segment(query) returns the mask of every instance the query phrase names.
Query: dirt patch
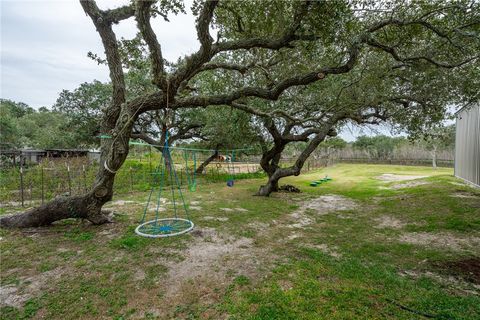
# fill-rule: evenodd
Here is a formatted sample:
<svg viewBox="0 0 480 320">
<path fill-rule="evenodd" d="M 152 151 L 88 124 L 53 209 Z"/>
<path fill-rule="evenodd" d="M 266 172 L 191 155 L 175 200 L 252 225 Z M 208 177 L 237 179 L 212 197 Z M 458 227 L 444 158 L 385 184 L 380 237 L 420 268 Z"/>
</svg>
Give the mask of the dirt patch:
<svg viewBox="0 0 480 320">
<path fill-rule="evenodd" d="M 464 280 L 475 284 L 480 285 L 480 257 L 472 257 L 466 259 L 450 261 L 442 262 L 437 262 L 433 263 L 433 267 L 441 273 L 460 278 Z"/>
<path fill-rule="evenodd" d="M 453 181 L 449 182 L 450 184 L 458 186 L 463 186 L 461 187 L 469 186 L 465 183 L 459 182 L 451 182 Z"/>
<path fill-rule="evenodd" d="M 248 227 L 260 232 L 262 232 L 267 230 L 272 226 L 268 223 L 260 222 L 252 222 L 248 224 Z M 272 220 L 272 224 L 275 224 L 275 220 Z"/>
<path fill-rule="evenodd" d="M 193 280 L 196 281 L 202 278 L 214 280 L 218 284 L 226 283 L 228 270 L 234 270 L 244 275 L 250 276 L 256 274 L 258 261 L 260 256 L 266 256 L 256 254 L 258 250 L 253 247 L 253 239 L 241 237 L 237 239 L 227 235 L 221 235 L 211 228 L 205 228 L 201 229 L 196 229 L 192 234 L 197 240 L 183 253 L 184 259 L 179 262 L 173 263 L 170 261 L 161 262 L 166 264 L 169 269 L 165 283 L 166 293 L 166 298 L 170 298 L 174 299 L 180 294 L 181 288 Z"/>
<path fill-rule="evenodd" d="M 293 284 L 290 280 L 284 279 L 281 279 L 277 280 L 277 283 L 283 291 L 288 291 L 292 289 L 293 289 Z"/>
<path fill-rule="evenodd" d="M 376 197 L 372 197 L 371 200 L 376 204 L 380 203 L 380 202 L 393 200 L 398 201 L 403 201 L 412 199 L 413 197 L 412 195 L 400 194 L 392 196 L 384 197 L 386 196 Z M 386 189 L 388 188 L 382 187 L 379 188 Z"/>
<path fill-rule="evenodd" d="M 146 278 L 146 274 L 144 270 L 142 269 L 137 269 L 133 276 L 133 279 L 138 282 L 138 281 L 142 281 L 143 280 Z"/>
<path fill-rule="evenodd" d="M 203 210 L 203 208 L 199 206 L 189 206 L 189 208 L 190 210 L 201 211 Z"/>
<path fill-rule="evenodd" d="M 235 208 L 219 208 L 219 210 L 226 212 L 247 212 L 250 210 L 238 207 Z"/>
<path fill-rule="evenodd" d="M 136 201 L 126 200 L 116 200 L 106 204 L 105 207 L 123 206 L 127 204 L 134 204 L 138 203 Z"/>
<path fill-rule="evenodd" d="M 294 220 L 294 223 L 289 225 L 290 228 L 303 228 L 313 222 L 313 220 L 307 216 L 305 212 L 308 210 L 314 211 L 316 215 L 324 215 L 336 211 L 340 211 L 351 210 L 357 207 L 356 203 L 352 200 L 342 196 L 338 195 L 324 195 L 314 199 L 308 200 L 297 210 L 290 215 Z"/>
<path fill-rule="evenodd" d="M 0 306 L 11 306 L 17 308 L 22 308 L 26 301 L 39 295 L 45 288 L 50 287 L 66 272 L 60 268 L 55 269 L 36 275 L 20 279 L 20 283 L 17 285 L 12 285 L 0 286 Z"/>
<path fill-rule="evenodd" d="M 294 231 L 287 237 L 288 240 L 292 240 L 302 237 L 303 235 Z"/>
<path fill-rule="evenodd" d="M 329 212 L 351 210 L 357 207 L 356 203 L 352 200 L 348 198 L 338 195 L 324 195 L 317 198 L 308 201 L 299 209 L 303 211 L 307 209 L 314 210 L 317 214 L 321 215 L 329 213 Z"/>
<path fill-rule="evenodd" d="M 330 246 L 326 244 L 313 244 L 308 246 L 308 247 L 313 249 L 317 249 L 321 251 L 326 254 L 338 259 L 342 257 L 342 254 L 338 252 L 338 247 L 334 246 Z"/>
<path fill-rule="evenodd" d="M 382 181 L 389 182 L 407 181 L 408 180 L 420 179 L 429 177 L 430 176 L 420 175 L 400 175 L 392 174 L 386 173 L 388 174 L 383 174 L 377 177 L 377 179 Z"/>
<path fill-rule="evenodd" d="M 216 311 L 209 308 L 213 304 L 222 300 L 224 290 L 237 276 L 242 275 L 254 282 L 260 279 L 260 274 L 270 269 L 269 264 L 275 258 L 264 250 L 253 245 L 253 239 L 241 237 L 236 238 L 228 234 L 222 234 L 211 228 L 201 228 L 190 232 L 195 239 L 187 249 L 175 252 L 183 257 L 175 260 L 159 257 L 156 262 L 166 266 L 168 270 L 161 282 L 163 301 L 152 310 L 161 319 L 173 318 L 172 313 L 172 306 L 196 304 L 201 304 L 215 314 L 210 318 L 220 318 Z M 136 301 L 131 307 L 141 308 Z M 184 318 L 183 315 L 176 314 L 175 318 Z"/>
<path fill-rule="evenodd" d="M 225 217 L 217 217 L 209 216 L 205 216 L 201 219 L 208 221 L 219 221 L 224 222 L 229 220 L 229 218 Z"/>
<path fill-rule="evenodd" d="M 470 281 L 467 281 L 463 278 L 458 276 L 458 274 L 453 275 L 447 274 L 443 271 L 440 273 L 429 271 L 406 270 L 399 272 L 399 275 L 403 277 L 410 277 L 416 279 L 423 277 L 430 278 L 455 291 L 458 291 L 458 293 L 471 295 L 472 294 L 476 295 L 480 295 L 480 285 L 474 283 Z M 439 269 L 435 267 L 436 271 Z"/>
<path fill-rule="evenodd" d="M 374 227 L 377 228 L 383 229 L 385 228 L 402 229 L 405 225 L 405 223 L 394 217 L 390 216 L 382 216 L 375 219 L 376 223 L 378 224 Z"/>
<path fill-rule="evenodd" d="M 156 204 L 154 207 L 150 206 L 148 209 L 149 212 L 164 212 L 168 210 L 165 207 L 159 206 L 157 209 Z"/>
<path fill-rule="evenodd" d="M 392 190 L 407 188 L 415 187 L 417 186 L 429 184 L 428 182 L 424 181 L 410 181 L 412 182 L 408 182 L 400 184 L 396 184 L 388 188 L 389 189 L 394 189 Z"/>
<path fill-rule="evenodd" d="M 399 241 L 401 242 L 418 245 L 428 246 L 432 246 L 440 248 L 456 250 L 470 249 L 472 248 L 477 250 L 480 245 L 480 238 L 472 236 L 463 238 L 457 237 L 455 235 L 447 233 L 440 233 L 436 234 L 423 232 L 406 233 L 400 236 Z"/>
<path fill-rule="evenodd" d="M 303 228 L 312 223 L 313 223 L 313 220 L 305 216 L 297 216 L 299 217 L 295 217 L 295 223 L 289 225 L 289 228 Z"/>
<path fill-rule="evenodd" d="M 478 199 L 480 199 L 480 197 L 472 193 L 468 192 L 458 191 L 460 192 L 456 192 L 450 195 L 450 197 L 461 198 Z"/>
</svg>

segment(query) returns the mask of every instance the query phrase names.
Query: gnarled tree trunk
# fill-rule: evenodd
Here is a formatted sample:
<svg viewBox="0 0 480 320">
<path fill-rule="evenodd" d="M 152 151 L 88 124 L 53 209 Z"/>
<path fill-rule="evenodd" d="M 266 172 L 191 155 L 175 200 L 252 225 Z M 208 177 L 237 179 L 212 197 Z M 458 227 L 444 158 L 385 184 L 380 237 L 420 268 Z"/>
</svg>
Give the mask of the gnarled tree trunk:
<svg viewBox="0 0 480 320">
<path fill-rule="evenodd" d="M 218 150 L 214 150 L 216 151 L 209 157 L 196 169 L 196 173 L 198 174 L 202 174 L 207 166 L 216 158 L 217 158 L 219 154 Z"/>
<path fill-rule="evenodd" d="M 285 138 L 286 134 L 282 135 L 272 126 L 269 127 L 271 133 L 274 138 L 274 146 L 269 150 L 264 152 L 261 159 L 260 164 L 263 169 L 267 174 L 269 178 L 266 184 L 261 186 L 256 194 L 259 196 L 268 196 L 273 192 L 277 192 L 279 189 L 279 179 L 289 176 L 298 176 L 305 162 L 311 154 L 326 137 L 328 135 L 333 136 L 337 134 L 331 128 L 331 123 L 326 123 L 324 127 L 316 132 L 314 136 L 308 143 L 307 147 L 301 152 L 292 166 L 284 168 L 279 167 L 281 155 L 288 143 L 294 141 L 304 141 L 302 134 L 297 138 Z M 336 116 L 334 120 L 341 117 L 342 116 Z"/>
<path fill-rule="evenodd" d="M 274 176 L 270 176 L 266 184 L 261 186 L 256 194 L 258 196 L 268 196 L 273 192 L 278 192 L 279 188 L 279 187 L 278 183 L 280 178 Z"/>
<path fill-rule="evenodd" d="M 79 218 L 86 219 L 95 224 L 102 224 L 110 221 L 107 212 L 101 210 L 103 203 L 96 198 L 94 194 L 90 193 L 85 195 L 70 197 L 58 197 L 48 203 L 20 214 L 14 214 L 2 217 L 0 220 L 0 227 L 13 228 L 35 227 L 48 225 L 56 221 L 69 218 Z"/>
<path fill-rule="evenodd" d="M 69 218 L 81 218 L 86 219 L 95 224 L 101 224 L 110 221 L 105 211 L 100 210 L 104 204 L 112 199 L 115 174 L 120 168 L 124 162 L 128 154 L 129 148 L 129 140 L 133 123 L 136 119 L 135 108 L 124 103 L 118 118 L 108 113 L 105 117 L 104 123 L 110 123 L 117 119 L 113 128 L 110 132 L 113 139 L 106 139 L 102 141 L 100 165 L 92 189 L 85 194 L 81 195 L 62 197 L 58 197 L 43 205 L 20 214 L 16 214 L 0 217 L 0 227 L 15 228 L 43 226 L 48 225 L 56 221 Z"/>
<path fill-rule="evenodd" d="M 84 218 L 95 224 L 109 222 L 108 218 L 101 209 L 106 202 L 112 199 L 115 174 L 120 168 L 126 159 L 129 149 L 129 141 L 133 125 L 143 108 L 148 108 L 148 103 L 140 99 L 133 100 L 125 104 L 125 83 L 121 60 L 116 37 L 111 24 L 134 15 L 133 7 L 126 7 L 119 11 L 101 11 L 94 1 L 81 1 L 82 7 L 92 20 L 101 38 L 105 51 L 111 79 L 113 86 L 111 105 L 105 110 L 101 128 L 103 133 L 110 134 L 112 138 L 102 140 L 100 164 L 92 189 L 85 194 L 74 196 L 56 198 L 46 204 L 23 213 L 0 218 L 0 227 L 32 227 L 46 225 L 58 220 L 69 218 Z M 163 101 L 163 95 L 158 97 L 159 101 Z"/>
</svg>

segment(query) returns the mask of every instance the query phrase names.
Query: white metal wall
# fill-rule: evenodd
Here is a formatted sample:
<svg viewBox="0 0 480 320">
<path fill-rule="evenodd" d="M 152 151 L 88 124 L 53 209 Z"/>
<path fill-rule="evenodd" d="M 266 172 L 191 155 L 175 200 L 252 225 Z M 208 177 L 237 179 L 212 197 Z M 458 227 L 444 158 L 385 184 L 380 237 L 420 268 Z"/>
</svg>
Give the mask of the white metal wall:
<svg viewBox="0 0 480 320">
<path fill-rule="evenodd" d="M 465 180 L 477 186 L 480 186 L 480 104 L 472 107 L 461 110 L 456 114 L 456 130 L 455 153 L 455 176 Z"/>
</svg>

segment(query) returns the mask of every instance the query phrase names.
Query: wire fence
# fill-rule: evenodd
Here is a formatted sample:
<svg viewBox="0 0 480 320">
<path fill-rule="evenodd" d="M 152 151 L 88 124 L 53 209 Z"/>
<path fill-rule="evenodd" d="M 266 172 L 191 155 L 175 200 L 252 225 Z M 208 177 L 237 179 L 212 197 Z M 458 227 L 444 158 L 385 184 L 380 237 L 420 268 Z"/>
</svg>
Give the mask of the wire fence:
<svg viewBox="0 0 480 320">
<path fill-rule="evenodd" d="M 385 164 L 394 165 L 417 166 L 432 166 L 432 159 L 384 159 L 362 158 L 336 158 L 331 161 L 338 163 L 348 163 L 371 164 Z M 446 167 L 453 168 L 454 164 L 454 160 L 446 159 L 437 159 L 435 164 L 439 167 Z"/>
<path fill-rule="evenodd" d="M 0 171 L 0 209 L 6 210 L 10 207 L 29 207 L 42 204 L 58 196 L 77 195 L 85 193 L 92 187 L 99 164 L 85 157 L 58 159 L 53 160 L 45 159 L 38 164 L 27 167 L 20 167 L 6 168 Z M 254 162 L 246 161 L 232 163 L 217 161 L 213 161 L 206 167 L 202 173 L 194 173 L 195 165 L 191 160 L 183 164 L 179 160 L 174 166 L 180 183 L 183 188 L 187 188 L 194 179 L 199 187 L 206 184 L 224 182 L 230 179 L 236 180 L 254 178 L 262 178 L 266 177 L 260 166 L 258 161 Z M 116 195 L 149 190 L 158 184 L 159 169 L 157 164 L 161 162 L 155 157 L 144 156 L 140 157 L 127 159 L 115 176 L 114 193 Z M 327 166 L 329 161 L 311 159 L 306 162 L 302 171 L 306 172 Z M 282 166 L 289 166 L 295 160 L 283 159 Z M 165 186 L 169 186 L 170 180 L 165 178 Z"/>
<path fill-rule="evenodd" d="M 58 159 L 45 159 L 38 164 L 25 167 L 19 167 L 5 168 L 0 171 L 0 211 L 10 207 L 29 207 L 42 204 L 58 196 L 83 194 L 92 187 L 98 167 L 98 163 L 86 157 Z M 195 163 L 191 160 L 186 160 L 177 154 L 174 161 L 178 179 L 182 187 L 187 188 L 194 179 L 199 187 L 205 184 L 223 182 L 232 179 L 262 178 L 266 176 L 259 164 L 259 158 L 250 158 L 231 163 L 223 161 L 213 161 L 206 167 L 202 173 L 195 173 L 195 170 L 202 159 Z M 151 153 L 138 153 L 127 159 L 122 167 L 116 174 L 114 188 L 114 195 L 150 190 L 154 185 L 158 185 L 158 164 L 161 163 L 159 154 Z M 330 155 L 314 156 L 307 160 L 302 169 L 302 173 L 326 167 L 336 163 L 354 163 L 431 166 L 431 159 L 385 159 L 341 157 L 335 154 Z M 441 167 L 453 167 L 453 160 L 447 159 L 439 159 L 436 164 Z M 283 158 L 280 164 L 285 167 L 292 165 L 297 158 Z M 168 187 L 170 179 L 167 177 L 165 185 Z"/>
<path fill-rule="evenodd" d="M 0 173 L 0 208 L 21 206 L 26 207 L 42 204 L 58 196 L 67 195 L 78 195 L 87 192 L 93 185 L 98 167 L 98 163 L 90 161 L 86 158 L 72 158 L 68 159 L 50 160 L 43 161 L 37 165 L 26 167 L 3 169 Z M 260 177 L 264 176 L 258 163 L 238 162 L 228 164 L 224 162 L 211 162 L 205 169 L 203 173 L 194 173 L 194 162 L 190 161 L 185 164 L 175 164 L 175 169 L 181 186 L 185 188 L 195 180 L 198 185 L 226 181 L 230 179 L 242 179 Z M 121 194 L 139 191 L 145 191 L 151 189 L 157 183 L 158 165 L 147 157 L 140 159 L 127 159 L 122 167 L 116 174 L 114 186 L 114 194 Z M 166 187 L 170 184 L 167 176 Z"/>
</svg>

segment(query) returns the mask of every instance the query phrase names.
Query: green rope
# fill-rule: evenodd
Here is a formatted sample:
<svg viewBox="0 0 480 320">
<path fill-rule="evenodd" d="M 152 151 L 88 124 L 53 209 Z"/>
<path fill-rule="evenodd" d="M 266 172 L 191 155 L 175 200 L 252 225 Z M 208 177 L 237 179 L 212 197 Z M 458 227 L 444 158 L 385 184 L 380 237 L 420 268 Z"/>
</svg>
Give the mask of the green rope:
<svg viewBox="0 0 480 320">
<path fill-rule="evenodd" d="M 159 163 L 156 168 L 155 173 L 153 176 L 152 186 L 153 186 L 150 191 L 148 198 L 141 221 L 141 223 L 145 222 L 146 215 L 150 201 L 151 201 L 151 197 L 153 193 L 155 184 L 156 182 L 156 178 L 157 178 L 160 171 L 160 167 L 162 167 L 160 182 L 160 187 L 159 192 L 162 188 L 163 184 L 163 180 L 165 167 L 160 164 L 162 163 Z"/>
<path fill-rule="evenodd" d="M 187 180 L 187 183 L 190 191 L 193 192 L 196 190 L 196 156 L 195 152 L 192 152 L 192 158 L 194 163 L 193 174 L 193 175 L 189 173 L 189 167 L 188 162 L 189 158 L 187 150 L 184 150 L 185 167 Z"/>
<path fill-rule="evenodd" d="M 155 213 L 155 226 L 156 228 L 159 216 L 159 212 L 161 196 L 162 191 L 163 187 L 164 178 L 165 170 L 165 166 L 162 166 L 161 176 L 160 178 L 160 182 L 157 199 L 157 203 Z"/>
</svg>

